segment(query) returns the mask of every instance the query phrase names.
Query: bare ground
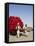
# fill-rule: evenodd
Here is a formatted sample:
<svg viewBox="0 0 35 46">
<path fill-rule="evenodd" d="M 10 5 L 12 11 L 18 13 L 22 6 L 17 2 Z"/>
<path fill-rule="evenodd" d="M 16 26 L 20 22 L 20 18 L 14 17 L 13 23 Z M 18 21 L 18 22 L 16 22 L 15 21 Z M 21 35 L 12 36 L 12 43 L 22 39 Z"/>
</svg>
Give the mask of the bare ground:
<svg viewBox="0 0 35 46">
<path fill-rule="evenodd" d="M 9 34 L 9 42 L 13 42 L 20 41 L 32 41 L 33 39 L 33 31 L 30 32 L 29 31 L 27 36 L 23 35 L 21 35 L 18 39 L 16 34 L 16 36 L 13 36 Z"/>
</svg>

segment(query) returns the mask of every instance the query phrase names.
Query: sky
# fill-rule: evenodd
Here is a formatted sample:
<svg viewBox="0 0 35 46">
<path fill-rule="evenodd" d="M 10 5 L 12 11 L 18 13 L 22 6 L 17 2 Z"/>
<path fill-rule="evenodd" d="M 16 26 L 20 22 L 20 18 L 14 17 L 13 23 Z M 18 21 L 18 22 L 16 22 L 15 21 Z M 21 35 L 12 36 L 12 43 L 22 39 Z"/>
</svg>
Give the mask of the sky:
<svg viewBox="0 0 35 46">
<path fill-rule="evenodd" d="M 33 27 L 33 24 L 32 26 L 33 22 L 33 6 L 31 5 L 14 5 L 16 4 L 12 5 L 14 4 L 9 4 L 9 16 L 19 16 L 24 24 L 25 25 L 26 23 L 28 27 L 29 26 Z"/>
</svg>

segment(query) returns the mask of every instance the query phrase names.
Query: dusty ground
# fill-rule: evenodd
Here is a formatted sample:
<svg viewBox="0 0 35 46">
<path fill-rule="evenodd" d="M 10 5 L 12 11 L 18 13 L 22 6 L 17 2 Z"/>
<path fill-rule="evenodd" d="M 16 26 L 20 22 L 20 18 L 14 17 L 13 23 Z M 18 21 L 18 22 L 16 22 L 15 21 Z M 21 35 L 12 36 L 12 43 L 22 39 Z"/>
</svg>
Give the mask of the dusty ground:
<svg viewBox="0 0 35 46">
<path fill-rule="evenodd" d="M 28 31 L 28 36 L 21 35 L 18 39 L 17 36 L 13 36 L 9 34 L 9 42 L 13 42 L 20 41 L 29 41 L 33 40 L 33 31 L 29 32 Z"/>
</svg>

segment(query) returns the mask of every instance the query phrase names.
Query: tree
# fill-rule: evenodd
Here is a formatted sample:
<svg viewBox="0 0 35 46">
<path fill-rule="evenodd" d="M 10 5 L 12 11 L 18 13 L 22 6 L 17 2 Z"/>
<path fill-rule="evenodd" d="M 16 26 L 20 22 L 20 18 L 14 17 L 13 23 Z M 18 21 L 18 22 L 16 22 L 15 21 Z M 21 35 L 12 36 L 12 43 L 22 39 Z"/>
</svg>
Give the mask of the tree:
<svg viewBox="0 0 35 46">
<path fill-rule="evenodd" d="M 21 19 L 19 18 L 21 17 L 10 16 L 8 19 L 8 31 L 11 32 L 16 32 L 16 26 L 18 22 L 21 28 L 22 28 L 24 24 L 23 23 Z"/>
<path fill-rule="evenodd" d="M 25 24 L 25 27 L 27 27 L 27 24 Z"/>
</svg>

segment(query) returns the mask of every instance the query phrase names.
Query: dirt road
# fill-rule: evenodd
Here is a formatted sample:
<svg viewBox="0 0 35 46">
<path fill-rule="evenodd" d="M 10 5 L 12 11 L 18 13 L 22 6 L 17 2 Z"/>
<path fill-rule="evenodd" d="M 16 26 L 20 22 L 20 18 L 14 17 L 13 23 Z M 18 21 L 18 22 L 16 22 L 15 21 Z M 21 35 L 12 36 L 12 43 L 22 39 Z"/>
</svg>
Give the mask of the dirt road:
<svg viewBox="0 0 35 46">
<path fill-rule="evenodd" d="M 9 34 L 9 42 L 13 42 L 20 41 L 29 41 L 33 40 L 33 31 L 29 32 L 28 31 L 28 36 L 21 35 L 18 39 L 17 36 L 13 36 Z"/>
</svg>

